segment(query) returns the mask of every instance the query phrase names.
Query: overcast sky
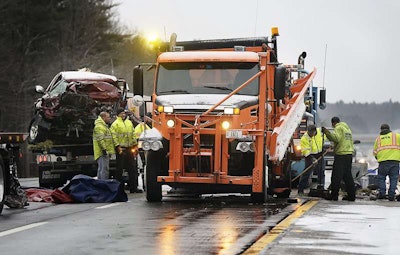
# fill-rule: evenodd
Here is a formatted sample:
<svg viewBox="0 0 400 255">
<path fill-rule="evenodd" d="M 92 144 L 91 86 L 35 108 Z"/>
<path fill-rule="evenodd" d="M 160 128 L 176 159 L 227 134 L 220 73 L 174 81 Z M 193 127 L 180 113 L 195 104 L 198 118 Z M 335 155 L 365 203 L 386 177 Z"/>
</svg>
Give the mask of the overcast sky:
<svg viewBox="0 0 400 255">
<path fill-rule="evenodd" d="M 144 34 L 158 34 L 161 39 L 168 39 L 173 32 L 177 33 L 179 41 L 198 39 L 215 39 L 262 36 L 269 36 L 271 27 L 277 26 L 279 30 L 278 47 L 279 61 L 286 64 L 296 64 L 299 54 L 303 51 L 307 51 L 306 68 L 310 70 L 315 67 L 318 73 L 313 83 L 327 88 L 327 101 L 333 103 L 342 100 L 346 102 L 373 102 L 400 101 L 400 26 L 400 0 L 282 0 L 278 1 L 262 0 L 203 0 L 199 1 L 185 0 L 113 0 L 122 4 L 116 9 L 123 24 Z M 325 48 L 327 49 L 324 79 L 324 66 Z"/>
</svg>

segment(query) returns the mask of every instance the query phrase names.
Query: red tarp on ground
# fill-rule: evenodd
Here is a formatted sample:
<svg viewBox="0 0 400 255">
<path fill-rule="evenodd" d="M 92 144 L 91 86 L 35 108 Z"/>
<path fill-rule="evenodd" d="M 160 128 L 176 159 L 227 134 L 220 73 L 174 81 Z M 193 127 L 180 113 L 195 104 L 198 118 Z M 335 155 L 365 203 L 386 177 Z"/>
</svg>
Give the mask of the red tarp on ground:
<svg viewBox="0 0 400 255">
<path fill-rule="evenodd" d="M 25 190 L 29 202 L 42 202 L 63 203 L 69 203 L 74 202 L 74 201 L 71 196 L 61 190 L 57 189 L 53 190 L 49 189 L 44 189 L 30 188 Z"/>
</svg>

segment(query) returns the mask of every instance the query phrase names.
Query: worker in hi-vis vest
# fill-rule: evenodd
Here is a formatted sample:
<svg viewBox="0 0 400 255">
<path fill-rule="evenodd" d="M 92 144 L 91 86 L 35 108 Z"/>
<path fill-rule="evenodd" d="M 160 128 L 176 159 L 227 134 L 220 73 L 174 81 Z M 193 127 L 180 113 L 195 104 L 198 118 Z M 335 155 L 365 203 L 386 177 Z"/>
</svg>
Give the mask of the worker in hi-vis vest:
<svg viewBox="0 0 400 255">
<path fill-rule="evenodd" d="M 340 121 L 339 117 L 336 116 L 331 118 L 331 124 L 334 129 L 332 132 L 324 127 L 321 128 L 323 132 L 330 141 L 334 143 L 334 160 L 331 179 L 331 183 L 330 187 L 331 191 L 329 195 L 325 199 L 336 201 L 338 200 L 339 192 L 342 180 L 344 181 L 347 195 L 342 197 L 342 200 L 355 201 L 355 187 L 354 180 L 352 174 L 352 161 L 354 150 L 353 140 L 352 136 L 352 132 L 349 126 L 344 122 Z"/>
<path fill-rule="evenodd" d="M 129 178 L 128 182 L 129 186 L 130 193 L 139 193 L 144 192 L 138 188 L 138 174 L 136 157 L 137 153 L 137 141 L 134 136 L 134 129 L 133 124 L 126 116 L 126 111 L 122 108 L 117 109 L 117 117 L 110 127 L 116 152 L 116 179 L 122 183 L 123 183 L 123 178 L 122 176 L 124 168 L 128 172 Z"/>
<path fill-rule="evenodd" d="M 142 118 L 145 119 L 135 126 L 134 131 L 134 135 L 137 140 L 139 140 L 140 135 L 146 130 L 150 130 L 151 128 L 152 120 L 152 116 L 151 112 L 149 112 Z M 137 159 L 138 164 L 139 172 L 144 173 L 144 167 L 146 163 L 146 159 L 145 161 L 146 156 L 144 151 L 143 150 L 139 150 L 139 156 Z"/>
<path fill-rule="evenodd" d="M 395 201 L 395 191 L 398 183 L 399 173 L 400 151 L 400 134 L 391 131 L 388 124 L 382 124 L 380 128 L 381 130 L 380 134 L 375 140 L 373 153 L 377 160 L 379 164 L 378 171 L 379 199 L 383 199 L 386 198 L 386 177 L 389 176 L 389 181 L 390 181 L 388 193 L 388 197 L 389 201 Z"/>
<path fill-rule="evenodd" d="M 314 125 L 309 125 L 307 128 L 307 132 L 302 136 L 300 141 L 302 154 L 305 158 L 305 169 L 306 169 L 313 165 L 312 169 L 308 169 L 308 171 L 302 174 L 300 177 L 298 188 L 298 195 L 304 195 L 304 189 L 308 187 L 310 182 L 310 177 L 315 170 L 317 172 L 319 188 L 324 188 L 324 181 L 325 177 L 322 166 L 322 160 L 318 160 L 322 155 L 324 138 L 321 130 Z"/>
</svg>

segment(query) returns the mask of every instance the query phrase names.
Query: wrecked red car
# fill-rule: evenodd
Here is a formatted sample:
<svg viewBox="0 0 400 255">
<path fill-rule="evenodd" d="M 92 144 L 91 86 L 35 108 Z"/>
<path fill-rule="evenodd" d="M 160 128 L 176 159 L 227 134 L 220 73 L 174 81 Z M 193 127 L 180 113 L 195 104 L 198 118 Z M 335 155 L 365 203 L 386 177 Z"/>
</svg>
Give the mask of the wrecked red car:
<svg viewBox="0 0 400 255">
<path fill-rule="evenodd" d="M 36 92 L 43 94 L 35 103 L 35 115 L 31 121 L 29 127 L 28 143 L 35 144 L 47 140 L 51 140 L 53 144 L 72 143 L 78 143 L 78 144 L 91 142 L 92 131 L 94 126 L 94 122 L 101 110 L 106 110 L 113 113 L 116 108 L 126 106 L 126 96 L 128 89 L 126 82 L 110 75 L 85 71 L 68 71 L 58 73 L 53 79 L 45 91 L 42 86 L 36 86 Z"/>
</svg>

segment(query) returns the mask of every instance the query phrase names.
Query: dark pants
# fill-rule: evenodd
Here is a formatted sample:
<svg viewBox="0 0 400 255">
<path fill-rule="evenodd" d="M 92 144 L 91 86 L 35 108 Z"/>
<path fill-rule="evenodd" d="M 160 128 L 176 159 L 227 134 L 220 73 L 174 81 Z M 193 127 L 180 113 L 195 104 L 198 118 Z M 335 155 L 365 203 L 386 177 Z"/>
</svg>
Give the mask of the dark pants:
<svg viewBox="0 0 400 255">
<path fill-rule="evenodd" d="M 323 188 L 324 188 L 325 182 L 325 169 L 323 165 L 325 163 L 323 157 L 322 158 L 323 152 L 322 152 L 315 156 L 317 159 L 321 158 L 318 162 L 316 166 L 313 171 L 315 172 L 313 173 L 317 175 L 318 187 Z"/>
<path fill-rule="evenodd" d="M 304 189 L 308 187 L 310 182 L 310 178 L 313 172 L 317 174 L 318 178 L 318 184 L 320 185 L 324 185 L 325 181 L 324 182 L 325 176 L 322 166 L 322 159 L 320 159 L 316 165 L 310 169 L 300 177 L 298 188 L 298 192 L 300 193 L 304 192 Z M 305 158 L 305 169 L 307 169 L 313 163 L 313 159 L 311 158 L 319 159 L 319 157 L 323 154 L 321 153 L 318 154 L 309 156 Z"/>
<path fill-rule="evenodd" d="M 386 176 L 389 176 L 389 184 L 390 182 L 388 193 L 388 198 L 392 200 L 394 199 L 395 195 L 395 191 L 397 187 L 398 180 L 399 174 L 399 162 L 395 161 L 384 161 L 379 163 L 378 174 L 379 188 L 380 194 L 379 192 L 380 197 L 385 197 L 386 193 Z"/>
<path fill-rule="evenodd" d="M 331 197 L 337 200 L 340 187 L 342 179 L 345 184 L 347 195 L 349 199 L 355 199 L 355 186 L 354 181 L 351 170 L 352 168 L 352 153 L 347 155 L 335 155 L 334 160 L 331 179 Z"/>
<path fill-rule="evenodd" d="M 115 179 L 116 179 L 122 183 L 124 182 L 122 174 L 124 169 L 128 172 L 129 177 L 128 181 L 128 185 L 130 190 L 136 190 L 138 185 L 138 176 L 137 165 L 136 156 L 132 154 L 129 148 L 124 149 L 121 154 L 116 153 L 116 172 Z"/>
</svg>

